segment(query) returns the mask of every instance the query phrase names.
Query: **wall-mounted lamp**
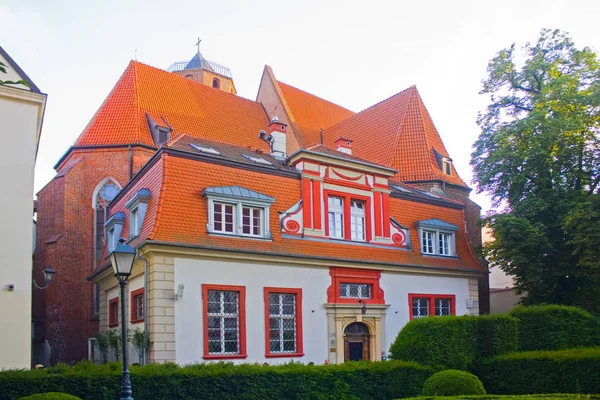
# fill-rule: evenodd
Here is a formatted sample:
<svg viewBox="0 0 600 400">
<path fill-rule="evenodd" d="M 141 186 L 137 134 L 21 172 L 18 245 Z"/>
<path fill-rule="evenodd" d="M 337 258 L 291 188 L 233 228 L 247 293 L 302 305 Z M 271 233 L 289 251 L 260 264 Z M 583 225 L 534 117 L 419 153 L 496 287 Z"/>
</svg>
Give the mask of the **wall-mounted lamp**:
<svg viewBox="0 0 600 400">
<path fill-rule="evenodd" d="M 361 312 L 362 315 L 366 314 L 367 310 L 367 304 L 365 300 L 359 298 L 358 303 L 362 303 Z"/>
<path fill-rule="evenodd" d="M 175 299 L 178 300 L 182 299 L 184 294 L 184 290 L 185 288 L 184 284 L 179 284 L 177 288 L 176 294 L 175 295 Z"/>
<path fill-rule="evenodd" d="M 41 289 L 45 289 L 49 286 L 52 281 L 53 278 L 56 273 L 54 269 L 50 266 L 45 269 L 42 270 L 44 277 L 45 281 L 45 285 L 42 286 L 38 285 L 34 278 L 32 280 L 33 284 L 36 288 Z M 14 287 L 13 285 L 13 289 L 14 291 Z"/>
</svg>

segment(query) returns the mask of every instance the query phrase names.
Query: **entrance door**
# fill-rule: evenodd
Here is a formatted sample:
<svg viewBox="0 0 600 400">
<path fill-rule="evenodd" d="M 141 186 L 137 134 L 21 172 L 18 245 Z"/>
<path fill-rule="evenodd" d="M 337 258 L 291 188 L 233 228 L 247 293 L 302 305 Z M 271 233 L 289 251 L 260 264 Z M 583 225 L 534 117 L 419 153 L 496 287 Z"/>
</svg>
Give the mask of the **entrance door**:
<svg viewBox="0 0 600 400">
<path fill-rule="evenodd" d="M 344 331 L 345 361 L 353 361 L 370 360 L 370 350 L 369 352 L 370 337 L 368 328 L 365 324 L 358 322 L 354 322 L 347 326 Z"/>
</svg>

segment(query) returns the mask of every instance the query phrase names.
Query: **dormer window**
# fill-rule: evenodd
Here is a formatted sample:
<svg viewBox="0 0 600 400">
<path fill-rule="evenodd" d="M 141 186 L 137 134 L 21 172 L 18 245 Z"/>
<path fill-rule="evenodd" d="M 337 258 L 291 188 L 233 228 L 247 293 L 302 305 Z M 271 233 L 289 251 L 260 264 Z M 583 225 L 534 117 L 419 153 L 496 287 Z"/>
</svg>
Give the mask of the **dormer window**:
<svg viewBox="0 0 600 400">
<path fill-rule="evenodd" d="M 207 229 L 209 233 L 247 237 L 271 239 L 271 234 L 269 228 L 269 213 L 270 205 L 274 202 L 274 198 L 237 186 L 230 186 L 228 187 L 211 187 L 204 190 L 203 195 L 208 199 L 208 218 Z"/>
<path fill-rule="evenodd" d="M 122 212 L 117 212 L 107 220 L 104 226 L 106 230 L 107 234 L 107 249 L 108 253 L 112 252 L 116 246 L 120 237 L 124 222 L 125 222 L 125 214 Z"/>
<path fill-rule="evenodd" d="M 215 88 L 220 89 L 220 80 L 218 78 L 214 78 L 212 83 L 212 87 Z"/>
<path fill-rule="evenodd" d="M 422 254 L 445 256 L 456 256 L 455 241 L 455 233 L 458 229 L 458 227 L 438 219 L 431 219 L 417 222 L 421 245 L 421 250 Z"/>
<path fill-rule="evenodd" d="M 126 207 L 130 213 L 130 238 L 134 238 L 140 235 L 149 201 L 150 201 L 151 195 L 149 189 L 141 189 L 126 203 Z"/>
<path fill-rule="evenodd" d="M 444 174 L 449 176 L 452 175 L 451 160 L 447 158 L 444 157 L 442 160 L 442 169 Z"/>
</svg>

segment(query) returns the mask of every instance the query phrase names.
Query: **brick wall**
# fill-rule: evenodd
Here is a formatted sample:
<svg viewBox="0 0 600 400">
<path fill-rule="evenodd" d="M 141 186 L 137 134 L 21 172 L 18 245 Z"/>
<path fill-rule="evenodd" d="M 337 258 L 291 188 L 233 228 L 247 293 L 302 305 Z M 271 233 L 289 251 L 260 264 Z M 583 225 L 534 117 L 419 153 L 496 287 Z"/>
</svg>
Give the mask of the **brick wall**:
<svg viewBox="0 0 600 400">
<path fill-rule="evenodd" d="M 123 186 L 128 182 L 130 175 L 130 156 L 128 148 L 115 149 L 74 150 L 58 169 L 56 177 L 38 193 L 36 251 L 34 255 L 34 273 L 39 282 L 43 281 L 38 271 L 51 264 L 56 271 L 56 275 L 51 285 L 42 293 L 34 293 L 33 302 L 34 317 L 44 328 L 44 335 L 36 339 L 42 341 L 47 338 L 52 350 L 51 362 L 72 362 L 87 358 L 87 339 L 93 337 L 98 328 L 98 317 L 93 315 L 93 284 L 85 279 L 94 270 L 94 211 L 92 207 L 92 198 L 95 187 L 107 176 L 111 176 Z M 133 171 L 134 175 L 152 155 L 152 150 L 133 149 Z"/>
</svg>

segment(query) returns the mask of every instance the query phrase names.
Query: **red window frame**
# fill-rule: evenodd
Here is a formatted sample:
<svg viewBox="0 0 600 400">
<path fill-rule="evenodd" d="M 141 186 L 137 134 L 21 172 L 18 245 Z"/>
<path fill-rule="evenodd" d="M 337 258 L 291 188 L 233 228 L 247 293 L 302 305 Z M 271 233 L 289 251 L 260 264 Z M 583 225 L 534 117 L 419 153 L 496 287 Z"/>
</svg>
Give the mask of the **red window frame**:
<svg viewBox="0 0 600 400">
<path fill-rule="evenodd" d="M 131 292 L 130 297 L 131 298 L 130 303 L 130 314 L 131 318 L 130 322 L 133 324 L 140 323 L 144 321 L 144 317 L 142 314 L 141 318 L 137 313 L 137 308 L 135 299 L 139 296 L 144 296 L 144 288 L 140 288 Z"/>
<path fill-rule="evenodd" d="M 326 189 L 324 191 L 324 196 L 323 200 L 325 220 L 325 236 L 329 237 L 328 199 L 330 196 L 342 198 L 343 199 L 344 213 L 344 239 L 333 239 L 336 240 L 344 240 L 349 242 L 364 243 L 368 243 L 372 241 L 371 216 L 371 198 L 366 196 Z M 365 241 L 353 241 L 351 238 L 351 200 L 357 200 L 365 203 Z"/>
<path fill-rule="evenodd" d="M 371 285 L 371 299 L 364 299 L 363 302 L 367 304 L 385 304 L 384 293 L 380 286 L 381 271 L 377 270 L 372 270 L 337 267 L 330 267 L 330 275 L 332 279 L 331 284 L 327 291 L 328 303 L 337 303 L 358 304 L 358 299 L 340 298 L 340 283 L 354 283 L 367 284 Z"/>
<path fill-rule="evenodd" d="M 301 357 L 304 355 L 303 350 L 303 340 L 302 317 L 302 288 L 297 288 L 264 287 L 265 333 L 265 358 L 288 357 Z M 295 316 L 296 314 L 296 353 L 270 353 L 269 320 L 270 315 L 269 308 L 269 293 L 289 294 L 294 294 L 296 297 Z"/>
<path fill-rule="evenodd" d="M 428 317 L 435 316 L 435 299 L 450 299 L 450 315 L 456 315 L 456 295 L 440 294 L 420 294 L 410 293 L 408 296 L 409 314 L 410 320 L 413 320 L 412 306 L 412 302 L 414 298 L 429 298 L 429 312 Z"/>
<path fill-rule="evenodd" d="M 246 341 L 246 305 L 245 303 L 246 287 L 244 286 L 220 285 L 208 284 L 202 284 L 202 307 L 204 338 L 203 348 L 204 352 L 203 359 L 217 360 L 226 359 L 240 359 L 247 358 Z M 223 291 L 238 291 L 239 307 L 239 326 L 240 354 L 235 354 L 219 355 L 209 354 L 208 341 L 208 290 Z"/>
<path fill-rule="evenodd" d="M 119 325 L 119 299 L 120 298 L 116 297 L 114 298 L 109 300 L 108 315 L 108 327 L 115 327 Z"/>
</svg>

